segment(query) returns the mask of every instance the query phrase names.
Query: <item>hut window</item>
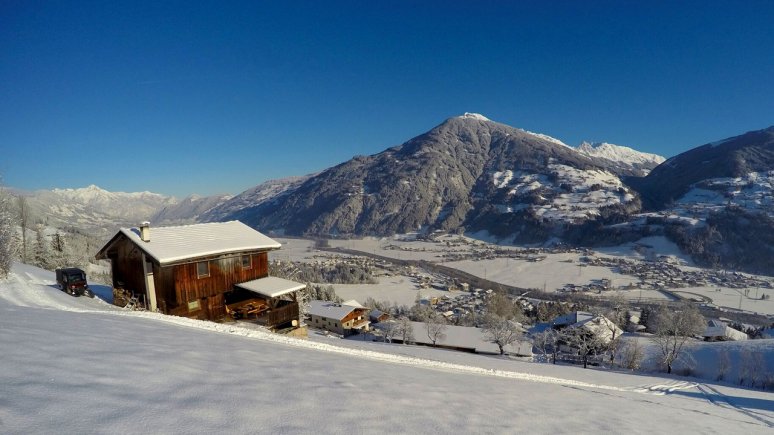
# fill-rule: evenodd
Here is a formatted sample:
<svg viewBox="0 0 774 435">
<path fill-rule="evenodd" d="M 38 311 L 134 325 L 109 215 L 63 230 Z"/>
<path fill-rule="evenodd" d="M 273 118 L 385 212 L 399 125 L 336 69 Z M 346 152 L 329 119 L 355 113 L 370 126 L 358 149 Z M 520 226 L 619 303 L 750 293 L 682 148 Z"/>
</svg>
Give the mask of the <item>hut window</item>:
<svg viewBox="0 0 774 435">
<path fill-rule="evenodd" d="M 250 255 L 243 255 L 241 258 L 242 268 L 245 269 L 251 269 L 252 267 L 252 260 Z"/>
<path fill-rule="evenodd" d="M 197 265 L 197 278 L 201 278 L 210 276 L 209 269 L 209 262 L 203 261 L 205 262 L 200 262 L 196 263 Z"/>
<path fill-rule="evenodd" d="M 195 300 L 193 301 L 189 301 L 188 304 L 188 310 L 191 311 L 199 310 L 200 308 L 200 304 L 199 300 Z"/>
</svg>

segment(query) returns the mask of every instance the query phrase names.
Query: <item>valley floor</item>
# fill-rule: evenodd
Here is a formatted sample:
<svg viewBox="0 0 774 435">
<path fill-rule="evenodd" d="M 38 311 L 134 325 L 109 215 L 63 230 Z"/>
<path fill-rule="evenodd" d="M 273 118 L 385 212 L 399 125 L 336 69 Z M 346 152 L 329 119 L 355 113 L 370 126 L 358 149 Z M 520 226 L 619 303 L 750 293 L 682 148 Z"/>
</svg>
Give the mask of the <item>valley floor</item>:
<svg viewBox="0 0 774 435">
<path fill-rule="evenodd" d="M 672 300 L 669 295 L 651 288 L 639 288 L 637 277 L 620 273 L 613 268 L 593 265 L 579 266 L 586 252 L 543 253 L 541 261 L 492 256 L 484 259 L 482 253 L 495 248 L 505 251 L 519 252 L 520 248 L 488 244 L 474 239 L 466 239 L 466 243 L 454 243 L 448 247 L 444 242 L 460 238 L 449 236 L 436 242 L 409 240 L 394 238 L 371 238 L 348 240 L 329 240 L 331 246 L 402 260 L 414 260 L 438 263 L 499 283 L 527 289 L 532 288 L 555 292 L 568 284 L 582 286 L 608 279 L 612 288 L 620 289 L 629 300 Z M 698 298 L 720 307 L 765 315 L 774 315 L 774 299 L 761 299 L 763 295 L 774 296 L 774 289 L 758 287 L 738 288 L 719 285 L 706 285 L 697 287 L 667 288 L 681 297 Z M 648 237 L 636 243 L 590 251 L 596 257 L 636 261 L 666 258 L 683 271 L 700 271 L 689 258 L 681 254 L 677 246 L 662 237 Z M 362 302 L 368 297 L 409 305 L 413 304 L 418 289 L 405 277 L 395 276 L 381 279 L 379 285 L 334 285 L 338 294 L 345 299 L 356 299 Z M 279 239 L 284 244 L 281 250 L 273 254 L 272 258 L 301 261 L 308 261 L 327 253 L 315 250 L 313 241 L 301 239 Z M 424 288 L 419 294 L 424 298 L 452 293 Z M 758 279 L 774 284 L 774 278 L 760 275 Z M 458 260 L 449 260 L 449 254 L 466 258 Z"/>
<path fill-rule="evenodd" d="M 97 299 L 72 298 L 53 287 L 51 273 L 16 264 L 9 279 L 0 283 L 0 433 L 247 433 L 630 433 L 770 433 L 774 425 L 774 402 L 770 393 L 738 388 L 725 384 L 697 383 L 687 379 L 643 376 L 489 358 L 481 359 L 449 352 L 422 349 L 420 354 L 407 354 L 402 346 L 380 346 L 379 351 L 340 341 L 298 340 L 228 324 L 217 324 L 148 313 L 122 311 Z"/>
</svg>

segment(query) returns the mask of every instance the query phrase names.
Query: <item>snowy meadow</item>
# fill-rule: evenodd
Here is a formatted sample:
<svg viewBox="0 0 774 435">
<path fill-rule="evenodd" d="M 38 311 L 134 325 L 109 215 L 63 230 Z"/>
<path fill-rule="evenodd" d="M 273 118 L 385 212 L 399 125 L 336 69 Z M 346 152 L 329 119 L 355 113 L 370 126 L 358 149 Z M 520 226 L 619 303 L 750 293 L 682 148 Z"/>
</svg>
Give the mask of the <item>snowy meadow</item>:
<svg viewBox="0 0 774 435">
<path fill-rule="evenodd" d="M 123 311 L 98 299 L 74 298 L 55 289 L 50 272 L 16 264 L 9 279 L 0 283 L 0 385 L 0 431 L 4 433 L 219 433 L 225 431 L 259 433 L 525 433 L 622 433 L 769 433 L 774 425 L 774 402 L 770 393 L 676 377 L 646 376 L 489 358 L 423 348 L 420 355 L 406 355 L 404 346 L 364 348 L 310 340 L 299 340 L 229 324 L 219 324 L 148 313 Z"/>
</svg>

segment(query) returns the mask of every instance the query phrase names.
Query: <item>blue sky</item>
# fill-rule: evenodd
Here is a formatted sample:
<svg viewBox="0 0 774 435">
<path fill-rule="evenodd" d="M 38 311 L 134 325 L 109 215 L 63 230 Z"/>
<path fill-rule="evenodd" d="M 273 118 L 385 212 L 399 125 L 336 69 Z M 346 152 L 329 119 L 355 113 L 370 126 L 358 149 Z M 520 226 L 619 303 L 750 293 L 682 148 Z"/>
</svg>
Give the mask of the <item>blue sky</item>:
<svg viewBox="0 0 774 435">
<path fill-rule="evenodd" d="M 363 154 L 373 154 L 426 131 L 452 116 L 475 111 L 501 123 L 554 136 L 573 146 L 584 140 L 611 142 L 670 156 L 704 143 L 774 125 L 774 1 L 687 2 L 591 1 L 340 2 L 211 2 L 125 1 L 64 2 L 5 0 L 0 5 L 0 173 L 4 185 L 26 189 L 96 185 L 116 191 L 151 191 L 174 195 L 236 193 L 268 179 L 310 173 Z"/>
</svg>

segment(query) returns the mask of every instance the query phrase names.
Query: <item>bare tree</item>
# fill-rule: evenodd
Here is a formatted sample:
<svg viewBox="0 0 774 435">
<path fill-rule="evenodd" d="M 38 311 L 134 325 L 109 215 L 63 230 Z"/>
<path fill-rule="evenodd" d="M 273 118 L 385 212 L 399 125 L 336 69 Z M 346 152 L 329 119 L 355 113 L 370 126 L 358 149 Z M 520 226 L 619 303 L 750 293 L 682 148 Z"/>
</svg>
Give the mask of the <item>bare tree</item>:
<svg viewBox="0 0 774 435">
<path fill-rule="evenodd" d="M 398 320 L 398 326 L 397 335 L 401 337 L 403 344 L 409 344 L 414 342 L 415 340 L 413 333 L 413 326 L 412 322 L 409 318 L 404 316 Z"/>
<path fill-rule="evenodd" d="M 617 292 L 607 300 L 608 307 L 606 309 L 592 310 L 595 314 L 603 316 L 609 321 L 600 323 L 610 335 L 610 339 L 606 346 L 609 357 L 610 367 L 614 366 L 615 358 L 620 349 L 622 344 L 621 339 L 621 334 L 626 323 L 626 309 L 629 303 L 623 293 Z"/>
<path fill-rule="evenodd" d="M 718 370 L 716 380 L 720 381 L 724 380 L 728 373 L 730 369 L 731 362 L 729 352 L 727 348 L 723 347 L 717 351 Z"/>
<path fill-rule="evenodd" d="M 486 312 L 490 315 L 495 315 L 501 318 L 520 322 L 524 320 L 524 315 L 520 305 L 513 300 L 501 289 L 496 289 L 489 297 L 487 300 Z"/>
<path fill-rule="evenodd" d="M 436 346 L 437 341 L 445 339 L 445 333 L 447 326 L 444 318 L 435 312 L 433 310 L 424 320 L 425 328 L 427 336 L 432 342 L 433 346 Z"/>
<path fill-rule="evenodd" d="M 399 322 L 393 320 L 389 320 L 385 322 L 381 322 L 379 327 L 375 329 L 382 337 L 384 342 L 391 343 L 394 337 L 401 334 L 401 327 Z"/>
<path fill-rule="evenodd" d="M 499 349 L 500 355 L 504 355 L 504 347 L 516 342 L 521 338 L 522 334 L 520 326 L 513 322 L 495 315 L 489 315 L 486 319 L 483 330 L 486 338 L 497 345 Z"/>
<path fill-rule="evenodd" d="M 630 370 L 637 370 L 640 368 L 644 355 L 642 346 L 637 339 L 625 342 L 620 349 L 619 356 L 620 366 Z"/>
<path fill-rule="evenodd" d="M 587 368 L 589 357 L 604 351 L 607 346 L 607 342 L 597 330 L 593 330 L 581 327 L 568 327 L 561 332 L 560 340 L 564 341 L 569 346 L 577 350 L 577 354 L 582 358 L 584 368 Z"/>
<path fill-rule="evenodd" d="M 739 375 L 739 384 L 744 385 L 746 384 L 753 388 L 757 385 L 764 387 L 767 379 L 765 367 L 765 360 L 762 351 L 758 350 L 754 350 L 748 347 L 741 348 Z"/>
<path fill-rule="evenodd" d="M 557 339 L 558 335 L 556 331 L 552 329 L 548 329 L 533 336 L 533 343 L 545 360 L 549 352 L 552 354 L 552 363 L 556 364 L 556 355 L 558 351 Z"/>
<path fill-rule="evenodd" d="M 649 318 L 649 327 L 654 333 L 652 340 L 657 346 L 661 354 L 661 360 L 668 373 L 672 372 L 673 364 L 683 353 L 685 344 L 693 336 L 700 334 L 706 327 L 706 321 L 694 305 L 686 303 L 677 308 L 661 305 Z"/>
</svg>

